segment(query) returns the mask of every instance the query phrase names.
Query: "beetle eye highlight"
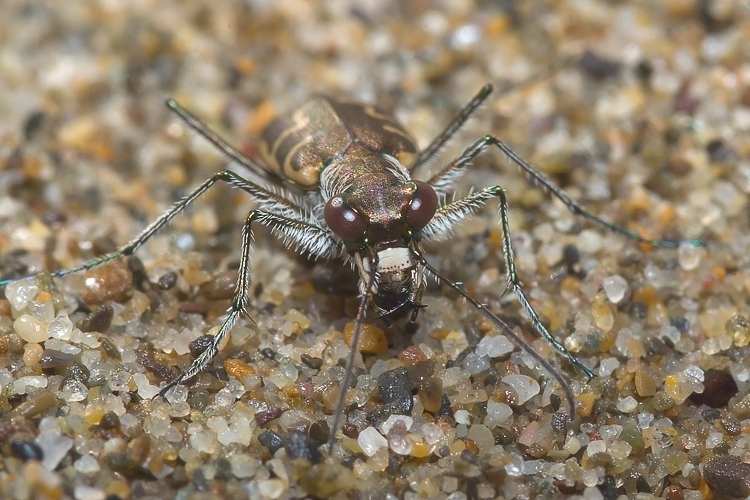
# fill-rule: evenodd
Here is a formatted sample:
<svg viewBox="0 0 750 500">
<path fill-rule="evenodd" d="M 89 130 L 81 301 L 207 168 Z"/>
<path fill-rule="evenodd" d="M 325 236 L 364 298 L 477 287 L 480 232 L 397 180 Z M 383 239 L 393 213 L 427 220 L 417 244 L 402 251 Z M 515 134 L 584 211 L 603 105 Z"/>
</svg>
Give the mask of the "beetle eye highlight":
<svg viewBox="0 0 750 500">
<path fill-rule="evenodd" d="M 406 212 L 405 217 L 408 224 L 413 230 L 421 230 L 431 221 L 438 207 L 438 198 L 433 188 L 428 184 L 422 181 L 413 181 L 416 187 L 412 200 Z"/>
<path fill-rule="evenodd" d="M 365 235 L 367 228 L 367 224 L 364 218 L 345 203 L 342 197 L 337 196 L 328 200 L 324 208 L 324 219 L 331 230 L 338 236 L 347 242 L 356 242 Z"/>
</svg>

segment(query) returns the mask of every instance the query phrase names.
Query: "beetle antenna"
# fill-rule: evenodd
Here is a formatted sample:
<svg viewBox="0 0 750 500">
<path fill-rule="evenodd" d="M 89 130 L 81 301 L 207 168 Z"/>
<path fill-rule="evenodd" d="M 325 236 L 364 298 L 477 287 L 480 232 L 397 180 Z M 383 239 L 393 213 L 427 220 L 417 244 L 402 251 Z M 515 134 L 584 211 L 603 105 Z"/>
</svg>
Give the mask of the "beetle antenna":
<svg viewBox="0 0 750 500">
<path fill-rule="evenodd" d="M 358 345 L 362 330 L 364 317 L 367 307 L 373 295 L 373 289 L 377 282 L 377 274 L 375 270 L 377 267 L 377 255 L 374 254 L 371 261 L 371 270 L 364 294 L 362 294 L 355 322 L 354 330 L 350 348 L 351 349 L 347 360 L 345 375 L 340 386 L 340 391 L 334 413 L 334 416 L 327 445 L 329 454 L 332 453 L 334 443 L 337 431 L 342 419 L 347 392 L 353 376 L 354 366 Z"/>
</svg>

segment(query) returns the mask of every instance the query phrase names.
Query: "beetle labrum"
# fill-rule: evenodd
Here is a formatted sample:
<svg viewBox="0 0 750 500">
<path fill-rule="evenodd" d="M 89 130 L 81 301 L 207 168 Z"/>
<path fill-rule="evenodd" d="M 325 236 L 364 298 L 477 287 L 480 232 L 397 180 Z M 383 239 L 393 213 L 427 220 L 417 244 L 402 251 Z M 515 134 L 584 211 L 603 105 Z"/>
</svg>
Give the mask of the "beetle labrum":
<svg viewBox="0 0 750 500">
<path fill-rule="evenodd" d="M 261 176 L 269 186 L 254 183 L 227 169 L 213 175 L 118 250 L 73 268 L 50 272 L 51 277 L 60 277 L 130 255 L 211 186 L 221 180 L 254 196 L 259 207 L 250 211 L 244 223 L 238 277 L 227 316 L 207 348 L 192 363 L 190 367 L 160 390 L 160 395 L 201 371 L 218 352 L 220 345 L 248 304 L 252 224 L 256 222 L 271 229 L 286 244 L 314 258 L 342 258 L 358 271 L 360 299 L 348 363 L 333 419 L 329 443 L 331 449 L 342 417 L 359 338 L 368 306 L 384 318 L 398 311 L 412 309 L 411 322 L 416 320 L 428 274 L 455 290 L 553 377 L 565 394 L 571 416 L 575 412 L 572 389 L 560 373 L 495 314 L 454 281 L 445 276 L 425 259 L 420 242 L 439 237 L 491 199 L 498 199 L 502 237 L 502 250 L 506 266 L 506 290 L 512 290 L 534 328 L 560 353 L 592 379 L 594 373 L 555 339 L 543 324 L 521 286 L 514 262 L 506 197 L 500 185 L 484 188 L 456 200 L 446 201 L 454 183 L 477 155 L 494 145 L 528 176 L 531 182 L 562 201 L 569 210 L 605 228 L 635 240 L 662 247 L 676 247 L 682 243 L 700 245 L 698 239 L 684 242 L 649 240 L 591 214 L 497 138 L 487 135 L 476 141 L 451 162 L 423 181 L 414 176 L 430 162 L 493 91 L 491 84 L 483 87 L 426 149 L 420 151 L 411 135 L 394 119 L 366 105 L 342 99 L 317 97 L 269 124 L 261 135 L 262 162 L 247 158 L 172 99 L 167 100 L 168 107 L 227 156 Z"/>
</svg>

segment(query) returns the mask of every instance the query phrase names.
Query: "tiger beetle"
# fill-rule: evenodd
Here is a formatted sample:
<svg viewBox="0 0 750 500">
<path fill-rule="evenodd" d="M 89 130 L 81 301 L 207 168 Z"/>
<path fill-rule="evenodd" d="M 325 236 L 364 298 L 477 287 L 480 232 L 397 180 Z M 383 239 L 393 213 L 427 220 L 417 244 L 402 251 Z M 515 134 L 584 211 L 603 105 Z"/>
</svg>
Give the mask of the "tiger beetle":
<svg viewBox="0 0 750 500">
<path fill-rule="evenodd" d="M 424 180 L 416 178 L 490 95 L 494 87 L 488 83 L 472 98 L 424 150 L 419 150 L 414 139 L 394 118 L 364 104 L 339 98 L 316 97 L 297 109 L 272 121 L 260 135 L 261 162 L 242 154 L 174 100 L 168 99 L 166 105 L 191 127 L 232 160 L 261 176 L 267 186 L 248 180 L 228 169 L 217 172 L 121 248 L 76 267 L 52 272 L 51 277 L 60 277 L 133 254 L 141 245 L 219 180 L 248 192 L 259 205 L 250 211 L 243 226 L 238 277 L 228 314 L 207 348 L 180 375 L 160 389 L 160 396 L 205 368 L 248 304 L 250 279 L 249 265 L 254 222 L 271 229 L 286 245 L 314 258 L 341 258 L 358 271 L 360 297 L 350 352 L 333 419 L 328 446 L 331 451 L 343 414 L 347 390 L 352 381 L 354 361 L 368 306 L 382 319 L 402 310 L 411 311 L 409 321 L 416 322 L 428 274 L 454 290 L 539 365 L 563 388 L 571 418 L 575 410 L 573 393 L 566 379 L 498 316 L 425 259 L 421 242 L 449 234 L 451 228 L 492 199 L 498 199 L 507 290 L 513 291 L 534 329 L 562 355 L 592 379 L 595 374 L 551 335 L 532 306 L 516 272 L 506 196 L 500 184 L 484 188 L 449 202 L 456 179 L 467 170 L 472 160 L 491 146 L 497 148 L 528 176 L 529 181 L 560 200 L 572 212 L 608 230 L 654 246 L 674 248 L 681 244 L 702 245 L 699 240 L 667 241 L 647 239 L 591 214 L 500 140 L 488 134 L 480 138 L 447 165 Z"/>
</svg>

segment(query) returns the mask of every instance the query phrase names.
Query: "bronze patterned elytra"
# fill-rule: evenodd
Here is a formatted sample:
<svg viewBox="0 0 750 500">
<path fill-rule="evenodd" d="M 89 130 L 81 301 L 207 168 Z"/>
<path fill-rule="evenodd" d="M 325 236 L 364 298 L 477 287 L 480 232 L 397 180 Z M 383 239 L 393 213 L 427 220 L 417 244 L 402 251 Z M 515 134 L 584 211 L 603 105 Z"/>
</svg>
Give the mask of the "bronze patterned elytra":
<svg viewBox="0 0 750 500">
<path fill-rule="evenodd" d="M 499 330 L 517 344 L 558 382 L 567 398 L 569 414 L 574 414 L 573 392 L 563 376 L 495 314 L 468 293 L 461 285 L 445 276 L 425 259 L 420 242 L 448 234 L 452 227 L 493 198 L 498 200 L 508 290 L 512 290 L 534 327 L 556 350 L 592 378 L 594 373 L 549 333 L 530 303 L 517 275 L 509 228 L 508 205 L 501 185 L 482 188 L 464 197 L 450 201 L 455 180 L 466 170 L 472 159 L 490 146 L 495 146 L 526 174 L 530 181 L 559 199 L 573 212 L 605 228 L 654 246 L 675 247 L 682 243 L 700 245 L 700 241 L 673 242 L 647 239 L 592 215 L 497 138 L 487 135 L 477 140 L 450 163 L 422 181 L 418 175 L 493 91 L 489 83 L 462 109 L 428 147 L 420 151 L 410 134 L 394 119 L 358 102 L 328 97 L 313 98 L 298 109 L 271 122 L 261 135 L 263 163 L 244 156 L 171 98 L 166 104 L 190 126 L 232 159 L 263 177 L 269 186 L 250 181 L 229 170 L 217 172 L 121 248 L 79 266 L 49 273 L 56 278 L 134 253 L 149 238 L 219 180 L 250 193 L 259 205 L 249 213 L 243 226 L 241 255 L 236 286 L 227 316 L 207 348 L 192 363 L 190 367 L 160 389 L 159 395 L 205 368 L 245 308 L 249 299 L 252 224 L 257 223 L 270 228 L 286 245 L 315 258 L 341 258 L 357 269 L 361 295 L 348 363 L 331 427 L 329 447 L 331 451 L 343 413 L 358 341 L 368 305 L 383 319 L 402 309 L 411 309 L 411 322 L 416 320 L 428 274 L 457 291 Z"/>
</svg>

